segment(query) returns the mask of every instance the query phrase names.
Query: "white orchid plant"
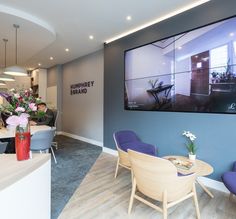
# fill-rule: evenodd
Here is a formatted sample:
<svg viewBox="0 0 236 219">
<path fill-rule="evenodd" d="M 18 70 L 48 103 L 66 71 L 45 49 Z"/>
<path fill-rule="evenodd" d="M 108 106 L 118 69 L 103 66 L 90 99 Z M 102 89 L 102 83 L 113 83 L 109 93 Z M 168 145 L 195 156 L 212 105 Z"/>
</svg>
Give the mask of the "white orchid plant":
<svg viewBox="0 0 236 219">
<path fill-rule="evenodd" d="M 189 131 L 184 131 L 182 135 L 186 137 L 187 137 L 188 141 L 188 143 L 186 143 L 186 146 L 190 154 L 195 155 L 196 153 L 197 148 L 194 142 L 196 138 L 196 136 Z"/>
</svg>

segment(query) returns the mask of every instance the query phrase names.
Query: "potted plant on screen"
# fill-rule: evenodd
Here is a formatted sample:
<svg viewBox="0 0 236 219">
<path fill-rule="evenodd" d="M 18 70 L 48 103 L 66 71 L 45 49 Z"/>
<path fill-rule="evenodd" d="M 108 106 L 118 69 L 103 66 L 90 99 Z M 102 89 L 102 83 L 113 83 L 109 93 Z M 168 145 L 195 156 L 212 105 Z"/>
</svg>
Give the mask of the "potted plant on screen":
<svg viewBox="0 0 236 219">
<path fill-rule="evenodd" d="M 196 136 L 189 131 L 184 131 L 183 133 L 183 137 L 184 136 L 186 137 L 188 142 L 186 144 L 187 150 L 188 148 L 189 155 L 189 159 L 191 160 L 195 160 L 196 158 L 196 152 L 197 148 L 194 142 L 196 138 Z"/>
<path fill-rule="evenodd" d="M 156 85 L 159 80 L 158 78 L 155 80 L 150 80 L 147 82 L 151 85 L 152 89 L 155 89 L 156 87 Z"/>
</svg>

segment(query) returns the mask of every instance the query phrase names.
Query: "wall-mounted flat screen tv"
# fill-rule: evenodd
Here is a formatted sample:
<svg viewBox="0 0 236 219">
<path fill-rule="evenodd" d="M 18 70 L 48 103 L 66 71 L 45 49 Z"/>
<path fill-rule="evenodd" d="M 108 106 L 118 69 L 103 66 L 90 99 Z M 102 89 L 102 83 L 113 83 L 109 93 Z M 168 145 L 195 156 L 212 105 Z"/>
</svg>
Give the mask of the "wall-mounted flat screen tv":
<svg viewBox="0 0 236 219">
<path fill-rule="evenodd" d="M 161 111 L 190 112 L 225 113 L 236 113 L 236 16 L 228 19 L 209 25 L 166 38 L 143 46 L 125 51 L 125 109 L 130 110 Z"/>
</svg>

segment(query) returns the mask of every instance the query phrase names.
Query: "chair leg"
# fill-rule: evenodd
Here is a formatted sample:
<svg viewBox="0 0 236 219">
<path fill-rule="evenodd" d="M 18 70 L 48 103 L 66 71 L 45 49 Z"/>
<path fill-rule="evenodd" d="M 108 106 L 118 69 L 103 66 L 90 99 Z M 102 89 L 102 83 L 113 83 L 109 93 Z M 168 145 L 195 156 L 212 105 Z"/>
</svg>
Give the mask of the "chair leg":
<svg viewBox="0 0 236 219">
<path fill-rule="evenodd" d="M 51 146 L 51 150 L 55 163 L 56 165 L 57 163 L 57 162 L 54 152 L 53 148 Z"/>
<path fill-rule="evenodd" d="M 232 193 L 230 193 L 229 198 L 230 201 L 233 201 L 233 198 L 234 194 Z"/>
<path fill-rule="evenodd" d="M 133 184 L 134 175 L 132 170 L 132 168 L 131 171 L 131 182 L 133 186 Z"/>
<path fill-rule="evenodd" d="M 118 173 L 119 165 L 119 158 L 118 156 L 117 163 L 115 173 L 114 179 L 115 178 L 116 178 Z"/>
<path fill-rule="evenodd" d="M 56 142 L 52 142 L 52 146 L 55 147 L 56 151 L 58 148 L 58 143 Z"/>
<path fill-rule="evenodd" d="M 163 196 L 163 219 L 167 219 L 167 193 L 168 192 L 164 191 Z"/>
<path fill-rule="evenodd" d="M 200 214 L 198 202 L 196 190 L 195 185 L 195 183 L 193 183 L 193 188 L 192 189 L 193 193 L 193 197 L 196 210 L 197 218 L 198 219 L 200 219 Z"/>
<path fill-rule="evenodd" d="M 128 213 L 129 215 L 131 212 L 131 211 L 133 204 L 134 197 L 136 189 L 136 181 L 134 177 L 133 180 L 131 195 L 129 204 Z"/>
</svg>

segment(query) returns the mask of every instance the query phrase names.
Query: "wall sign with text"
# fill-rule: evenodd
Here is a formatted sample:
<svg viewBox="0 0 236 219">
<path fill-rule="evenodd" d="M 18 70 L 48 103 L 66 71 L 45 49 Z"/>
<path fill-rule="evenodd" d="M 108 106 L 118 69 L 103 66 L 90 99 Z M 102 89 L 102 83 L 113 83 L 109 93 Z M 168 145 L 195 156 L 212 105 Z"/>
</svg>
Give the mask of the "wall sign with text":
<svg viewBox="0 0 236 219">
<path fill-rule="evenodd" d="M 89 91 L 87 90 L 94 86 L 94 81 L 85 81 L 87 82 L 82 82 L 75 84 L 73 84 L 69 87 L 71 87 L 70 92 L 71 95 L 78 94 L 85 94 Z"/>
</svg>

